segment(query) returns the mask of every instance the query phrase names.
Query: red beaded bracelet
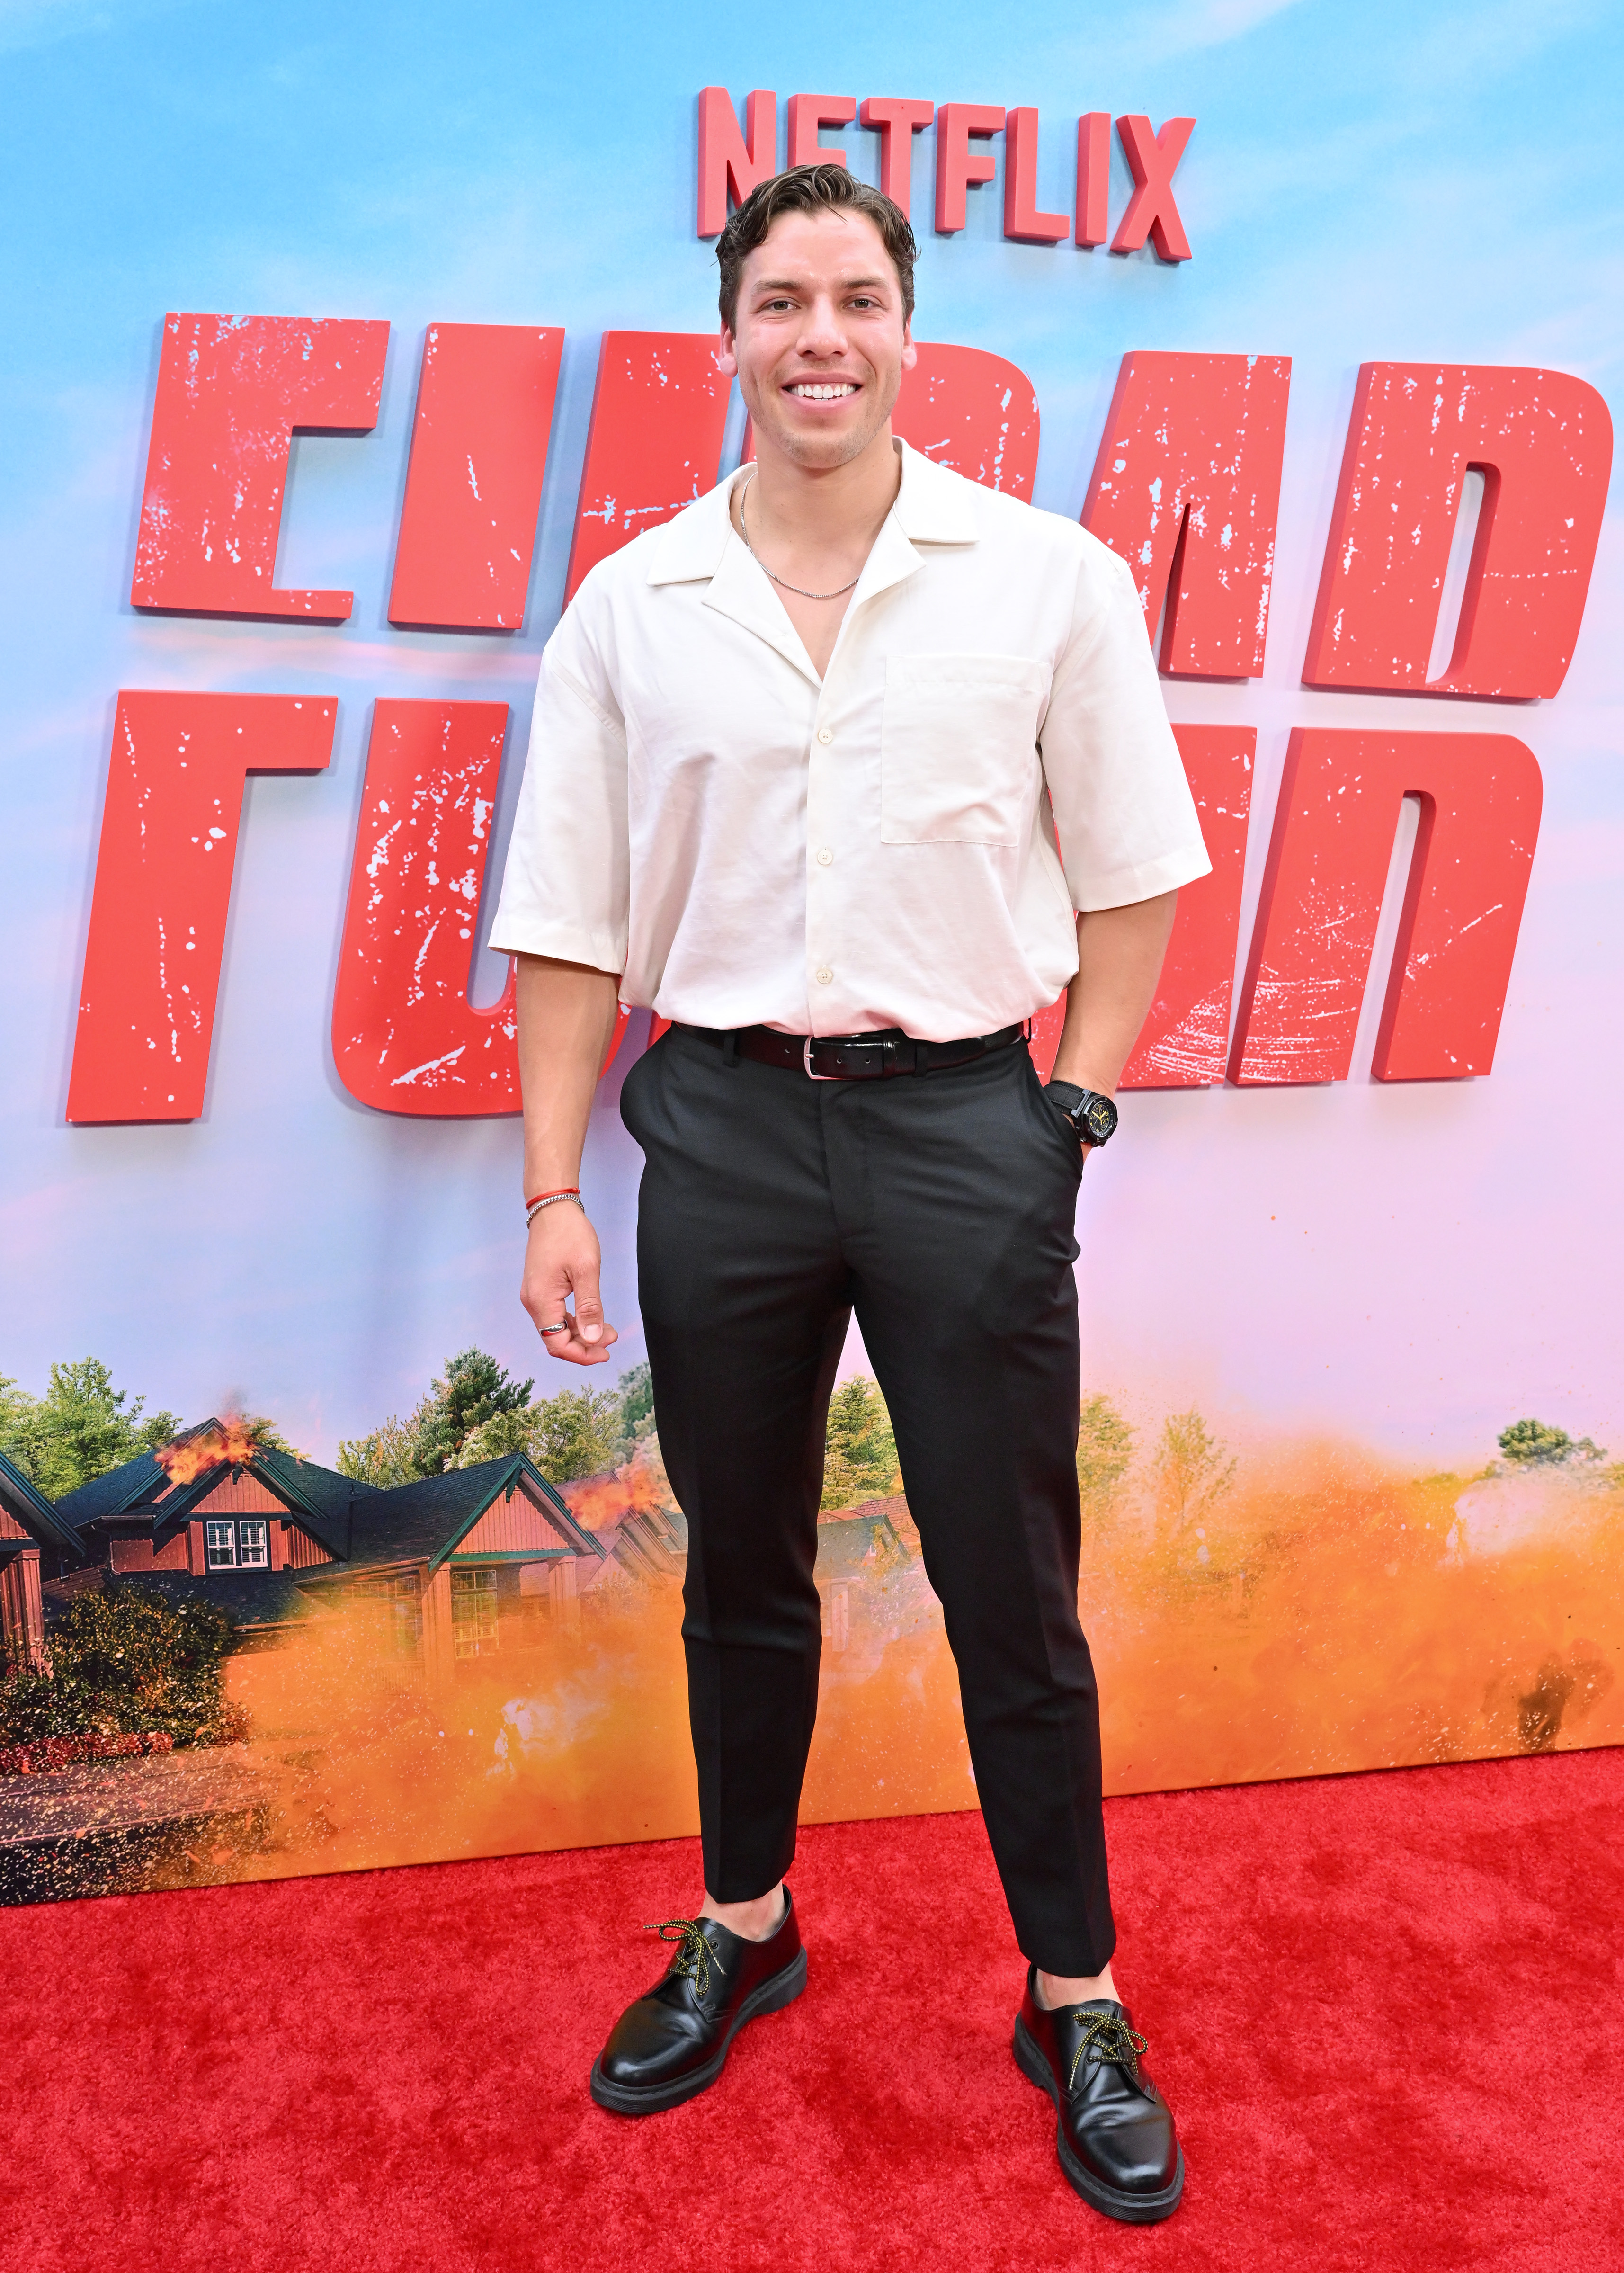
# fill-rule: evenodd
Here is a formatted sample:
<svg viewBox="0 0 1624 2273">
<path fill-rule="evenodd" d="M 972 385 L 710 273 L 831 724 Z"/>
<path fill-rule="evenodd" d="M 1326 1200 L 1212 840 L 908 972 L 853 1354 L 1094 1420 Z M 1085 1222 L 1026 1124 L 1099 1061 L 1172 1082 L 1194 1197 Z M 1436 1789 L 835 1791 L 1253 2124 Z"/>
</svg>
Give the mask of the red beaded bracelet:
<svg viewBox="0 0 1624 2273">
<path fill-rule="evenodd" d="M 526 1210 L 534 1208 L 542 1199 L 568 1197 L 580 1197 L 580 1187 L 569 1187 L 535 1196 L 525 1200 Z"/>
</svg>

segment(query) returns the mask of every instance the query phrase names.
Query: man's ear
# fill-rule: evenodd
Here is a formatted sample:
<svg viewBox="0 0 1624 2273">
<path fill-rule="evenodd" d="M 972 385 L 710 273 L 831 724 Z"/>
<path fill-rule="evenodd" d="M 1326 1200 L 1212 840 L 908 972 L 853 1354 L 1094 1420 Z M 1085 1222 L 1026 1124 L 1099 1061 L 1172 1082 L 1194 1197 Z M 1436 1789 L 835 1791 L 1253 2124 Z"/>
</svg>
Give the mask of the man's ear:
<svg viewBox="0 0 1624 2273">
<path fill-rule="evenodd" d="M 917 349 L 912 339 L 911 329 L 911 319 L 904 322 L 903 344 L 901 358 L 901 366 L 903 371 L 910 371 L 916 367 L 917 360 Z"/>
<path fill-rule="evenodd" d="M 737 375 L 737 361 L 734 334 L 724 322 L 720 328 L 720 346 L 717 356 L 717 367 L 722 374 L 730 378 Z"/>
</svg>

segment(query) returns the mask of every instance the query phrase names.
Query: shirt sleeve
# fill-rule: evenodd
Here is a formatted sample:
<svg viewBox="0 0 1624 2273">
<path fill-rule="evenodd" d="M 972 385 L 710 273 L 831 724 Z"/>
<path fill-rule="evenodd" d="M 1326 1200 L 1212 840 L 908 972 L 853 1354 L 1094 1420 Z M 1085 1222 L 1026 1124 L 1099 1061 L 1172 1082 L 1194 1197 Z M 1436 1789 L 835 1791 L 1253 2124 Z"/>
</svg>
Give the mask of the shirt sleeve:
<svg viewBox="0 0 1624 2273">
<path fill-rule="evenodd" d="M 587 965 L 619 976 L 625 965 L 629 907 L 629 839 L 626 741 L 620 713 L 580 607 L 589 590 L 584 586 L 547 645 L 540 669 L 528 756 L 490 945 L 499 951 L 540 955 Z"/>
<path fill-rule="evenodd" d="M 1078 566 L 1076 599 L 1069 640 L 1056 668 L 1039 740 L 1044 772 L 1052 806 L 1062 864 L 1074 905 L 1080 911 L 1128 904 L 1163 895 L 1209 872 L 1211 866 L 1175 739 L 1166 716 L 1138 595 L 1127 566 L 1091 538 Z"/>
</svg>

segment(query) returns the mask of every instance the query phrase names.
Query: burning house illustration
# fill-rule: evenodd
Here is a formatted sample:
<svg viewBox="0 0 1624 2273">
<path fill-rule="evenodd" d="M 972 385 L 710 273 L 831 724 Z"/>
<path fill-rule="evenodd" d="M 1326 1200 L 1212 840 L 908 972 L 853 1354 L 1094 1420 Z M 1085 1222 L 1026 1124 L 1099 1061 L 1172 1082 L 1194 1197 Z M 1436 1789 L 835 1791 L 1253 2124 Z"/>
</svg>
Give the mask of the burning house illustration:
<svg viewBox="0 0 1624 2273">
<path fill-rule="evenodd" d="M 82 1593 L 128 1580 L 171 1602 L 207 1600 L 231 1619 L 236 1650 L 272 1647 L 322 1614 L 367 1603 L 382 1612 L 400 1654 L 416 1661 L 430 1683 L 453 1676 L 458 1664 L 533 1638 L 538 1622 L 570 1618 L 608 1576 L 677 1576 L 685 1546 L 679 1518 L 658 1509 L 628 1509 L 602 1531 L 587 1528 L 523 1452 L 384 1489 L 256 1442 L 235 1425 L 210 1418 L 167 1445 L 110 1470 L 52 1505 L 9 1462 L 0 1463 L 0 1609 L 8 1654 L 43 1651 L 50 1614 Z"/>
<path fill-rule="evenodd" d="M 696 1827 L 677 1594 L 688 1541 L 651 1437 L 622 1467 L 554 1486 L 521 1452 L 383 1489 L 266 1445 L 236 1424 L 212 1419 L 55 1501 L 0 1456 L 0 1631 L 16 1714 L 0 1759 L 0 1902 L 687 1835 Z M 1306 1450 L 1289 1477 L 1261 1467 L 1224 1495 L 1175 1503 L 1163 1473 L 1089 1504 L 1080 1594 L 1103 1676 L 1107 1789 L 1142 1790 L 1620 1741 L 1619 1547 L 1624 1495 L 1597 1473 L 1409 1476 Z M 826 1511 L 817 1527 L 824 1643 L 819 1717 L 802 1819 L 834 1820 L 975 1804 L 954 1668 L 906 1498 L 897 1494 Z M 173 1648 L 169 1691 L 116 1664 L 128 1627 L 209 1633 L 206 1682 Z"/>
</svg>

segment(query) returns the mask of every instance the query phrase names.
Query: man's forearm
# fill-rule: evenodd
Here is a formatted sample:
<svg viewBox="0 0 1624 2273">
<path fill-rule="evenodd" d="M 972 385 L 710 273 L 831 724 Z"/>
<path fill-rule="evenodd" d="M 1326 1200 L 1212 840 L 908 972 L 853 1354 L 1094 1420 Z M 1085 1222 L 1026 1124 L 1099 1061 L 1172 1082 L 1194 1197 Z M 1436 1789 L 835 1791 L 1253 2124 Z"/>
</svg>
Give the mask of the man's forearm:
<svg viewBox="0 0 1624 2273">
<path fill-rule="evenodd" d="M 1065 1024 L 1052 1077 L 1111 1096 L 1154 1000 L 1179 897 L 1175 891 L 1126 906 L 1082 913 L 1078 918 L 1079 971 L 1069 990 Z"/>
<path fill-rule="evenodd" d="M 517 1039 L 524 1113 L 526 1195 L 579 1183 L 580 1159 L 599 1073 L 617 1015 L 618 977 L 589 967 L 522 954 L 517 957 Z"/>
</svg>

